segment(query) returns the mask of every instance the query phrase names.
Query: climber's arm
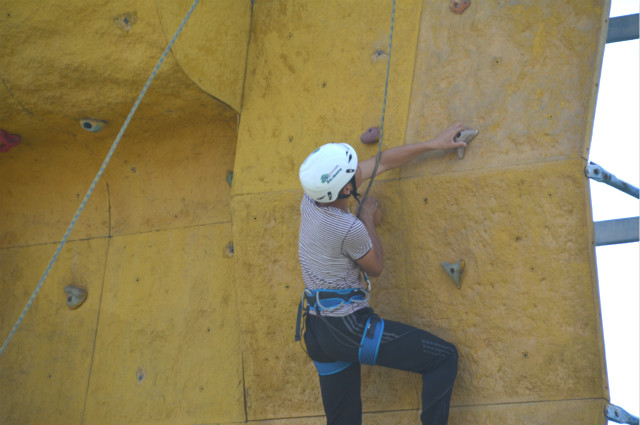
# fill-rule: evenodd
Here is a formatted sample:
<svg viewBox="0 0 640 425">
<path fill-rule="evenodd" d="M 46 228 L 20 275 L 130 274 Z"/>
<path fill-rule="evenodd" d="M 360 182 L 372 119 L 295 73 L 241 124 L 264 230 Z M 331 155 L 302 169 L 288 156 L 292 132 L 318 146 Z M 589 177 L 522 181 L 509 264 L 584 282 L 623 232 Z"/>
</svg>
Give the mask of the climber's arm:
<svg viewBox="0 0 640 425">
<path fill-rule="evenodd" d="M 379 165 L 376 171 L 376 175 L 402 166 L 428 151 L 452 149 L 462 147 L 466 147 L 466 143 L 462 142 L 456 142 L 454 139 L 457 133 L 465 129 L 462 124 L 456 123 L 445 130 L 439 135 L 433 139 L 424 142 L 394 147 L 383 151 L 381 154 Z M 376 156 L 359 163 L 356 173 L 356 181 L 358 187 L 365 181 L 371 178 L 373 174 L 376 161 Z"/>
</svg>

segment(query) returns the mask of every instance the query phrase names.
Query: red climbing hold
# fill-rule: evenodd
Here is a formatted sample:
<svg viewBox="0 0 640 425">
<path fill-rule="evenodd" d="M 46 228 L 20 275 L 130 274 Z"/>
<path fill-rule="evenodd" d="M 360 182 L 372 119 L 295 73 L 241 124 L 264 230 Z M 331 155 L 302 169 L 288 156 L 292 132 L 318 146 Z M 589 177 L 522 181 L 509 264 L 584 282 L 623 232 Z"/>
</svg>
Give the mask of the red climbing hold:
<svg viewBox="0 0 640 425">
<path fill-rule="evenodd" d="M 21 137 L 18 135 L 9 133 L 4 130 L 0 129 L 0 152 L 5 152 L 12 148 L 16 146 L 20 143 Z"/>
<path fill-rule="evenodd" d="M 471 2 L 471 0 L 450 0 L 450 10 L 455 13 L 460 14 L 461 14 L 470 6 Z"/>
</svg>

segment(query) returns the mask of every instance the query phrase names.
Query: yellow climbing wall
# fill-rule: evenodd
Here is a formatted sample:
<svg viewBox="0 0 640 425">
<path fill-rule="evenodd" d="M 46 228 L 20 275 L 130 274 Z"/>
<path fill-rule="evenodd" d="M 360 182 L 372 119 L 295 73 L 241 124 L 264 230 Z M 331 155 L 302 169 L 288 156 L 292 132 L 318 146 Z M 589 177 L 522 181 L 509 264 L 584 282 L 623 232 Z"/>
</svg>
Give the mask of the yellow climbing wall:
<svg viewBox="0 0 640 425">
<path fill-rule="evenodd" d="M 362 159 L 375 155 L 376 147 L 359 144 L 360 133 L 380 123 L 388 54 L 391 60 L 384 138 L 384 148 L 427 139 L 457 120 L 481 131 L 461 161 L 453 152 L 428 154 L 408 166 L 378 177 L 370 195 L 380 199 L 385 213 L 380 231 L 386 254 L 385 272 L 373 281 L 372 305 L 384 316 L 423 327 L 455 343 L 460 351 L 459 374 L 453 396 L 450 423 L 605 423 L 602 411 L 608 396 L 595 267 L 588 183 L 582 172 L 587 157 L 609 5 L 608 0 L 569 1 L 475 2 L 461 15 L 452 13 L 446 0 L 397 0 L 392 51 L 388 48 L 392 1 L 201 0 L 150 88 L 41 291 L 0 360 L 0 424 L 151 424 L 252 423 L 317 425 L 324 423 L 315 369 L 293 338 L 295 311 L 302 287 L 297 256 L 298 207 L 302 193 L 296 176 L 299 164 L 313 148 L 330 141 L 350 141 Z M 22 136 L 21 144 L 0 155 L 0 339 L 4 341 L 39 280 L 141 88 L 192 1 L 38 2 L 0 0 L 0 79 L 0 128 Z M 364 424 L 418 423 L 420 378 L 410 373 L 363 367 Z M 88 290 L 86 303 L 70 311 L 63 288 L 69 284 Z M 439 263 L 466 261 L 459 290 Z M 78 122 L 87 117 L 107 122 L 101 132 L 86 132 Z"/>
</svg>

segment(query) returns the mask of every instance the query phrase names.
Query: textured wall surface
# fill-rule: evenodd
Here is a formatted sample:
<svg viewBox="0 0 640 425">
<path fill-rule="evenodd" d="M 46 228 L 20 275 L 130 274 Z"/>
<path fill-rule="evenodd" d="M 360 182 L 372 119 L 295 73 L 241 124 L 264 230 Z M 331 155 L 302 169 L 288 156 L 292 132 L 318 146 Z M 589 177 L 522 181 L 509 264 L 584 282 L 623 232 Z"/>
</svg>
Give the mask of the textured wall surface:
<svg viewBox="0 0 640 425">
<path fill-rule="evenodd" d="M 459 373 L 452 400 L 450 423 L 602 424 L 608 394 L 596 277 L 588 181 L 582 174 L 589 146 L 609 0 L 475 2 L 461 16 L 450 12 L 448 1 L 397 0 L 391 52 L 388 45 L 393 1 L 201 0 L 145 97 L 47 281 L 0 360 L 0 423 L 15 424 L 319 424 L 325 423 L 315 369 L 293 337 L 296 306 L 302 289 L 296 246 L 302 193 L 297 177 L 299 164 L 316 146 L 333 141 L 349 141 L 362 159 L 375 155 L 377 147 L 359 144 L 360 133 L 380 124 L 387 63 L 391 59 L 383 148 L 429 139 L 456 120 L 481 130 L 461 161 L 453 152 L 433 153 L 376 179 L 371 194 L 381 200 L 384 216 L 379 231 L 385 250 L 385 272 L 373 281 L 372 305 L 383 316 L 422 327 L 455 343 L 460 351 Z M 0 154 L 0 336 L 4 340 L 31 294 L 146 79 L 192 1 L 0 2 L 0 128 L 23 136 L 20 145 Z M 363 367 L 364 424 L 418 424 L 420 376 L 387 369 Z M 89 298 L 77 310 L 68 309 L 63 288 L 69 284 L 86 289 Z M 459 290 L 439 264 L 462 259 L 466 265 Z M 79 124 L 84 117 L 106 121 L 102 132 L 86 132 Z"/>
</svg>

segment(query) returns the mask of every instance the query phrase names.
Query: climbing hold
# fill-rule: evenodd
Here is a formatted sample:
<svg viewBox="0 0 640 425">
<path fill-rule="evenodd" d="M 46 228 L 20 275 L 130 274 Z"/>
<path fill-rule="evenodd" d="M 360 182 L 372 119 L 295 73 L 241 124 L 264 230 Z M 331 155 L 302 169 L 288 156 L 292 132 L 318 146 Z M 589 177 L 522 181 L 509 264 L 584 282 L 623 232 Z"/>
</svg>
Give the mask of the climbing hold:
<svg viewBox="0 0 640 425">
<path fill-rule="evenodd" d="M 380 131 L 378 127 L 372 127 L 368 129 L 360 136 L 361 143 L 368 144 L 376 143 L 379 141 L 380 133 Z"/>
<path fill-rule="evenodd" d="M 228 171 L 226 178 L 227 184 L 228 182 L 229 187 L 232 187 L 233 175 L 233 171 Z"/>
<path fill-rule="evenodd" d="M 470 6 L 471 2 L 470 0 L 450 0 L 450 10 L 455 13 L 460 14 L 461 14 Z"/>
<path fill-rule="evenodd" d="M 67 295 L 67 304 L 70 309 L 76 309 L 83 304 L 87 297 L 87 292 L 83 289 L 69 285 L 64 288 L 64 290 Z"/>
<path fill-rule="evenodd" d="M 465 264 L 464 260 L 460 260 L 460 262 L 456 263 L 451 263 L 443 262 L 441 263 L 444 269 L 447 273 L 452 279 L 456 285 L 458 289 L 461 289 L 461 285 L 460 281 L 461 275 L 464 269 Z"/>
<path fill-rule="evenodd" d="M 466 129 L 458 132 L 454 138 L 454 142 L 462 142 L 466 143 L 468 148 L 468 145 L 477 135 L 480 132 L 477 130 Z M 465 154 L 466 147 L 461 147 L 457 149 L 457 154 L 459 159 L 463 159 Z"/>
<path fill-rule="evenodd" d="M 82 127 L 82 128 L 90 132 L 97 132 L 101 130 L 103 130 L 102 129 L 106 123 L 105 121 L 96 119 L 83 119 L 79 121 Z"/>
<path fill-rule="evenodd" d="M 21 136 L 16 134 L 9 133 L 4 130 L 0 129 L 0 152 L 5 152 L 19 144 L 21 140 Z"/>
</svg>

